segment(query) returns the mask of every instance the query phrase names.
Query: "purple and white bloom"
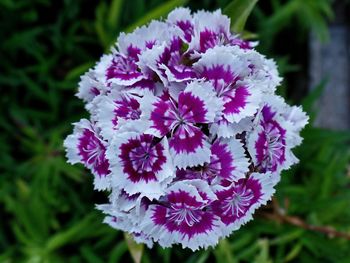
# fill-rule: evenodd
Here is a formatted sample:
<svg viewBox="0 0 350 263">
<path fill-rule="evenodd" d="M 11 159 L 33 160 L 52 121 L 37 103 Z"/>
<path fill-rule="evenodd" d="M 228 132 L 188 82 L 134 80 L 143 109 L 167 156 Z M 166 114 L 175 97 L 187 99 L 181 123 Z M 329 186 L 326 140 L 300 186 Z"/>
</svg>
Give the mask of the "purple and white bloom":
<svg viewBox="0 0 350 263">
<path fill-rule="evenodd" d="M 211 204 L 211 208 L 214 214 L 220 217 L 221 222 L 226 226 L 223 229 L 224 235 L 229 235 L 234 230 L 239 229 L 241 225 L 251 220 L 253 212 L 259 207 L 267 202 L 271 197 L 275 191 L 274 188 L 276 181 L 273 174 L 265 173 L 252 173 L 247 179 L 243 178 L 227 186 L 217 186 L 214 191 L 218 199 Z"/>
<path fill-rule="evenodd" d="M 190 59 L 187 53 L 183 50 L 183 46 L 185 43 L 180 37 L 176 37 L 169 43 L 164 43 L 158 47 L 153 48 L 145 51 L 140 57 L 140 61 L 138 64 L 142 72 L 149 75 L 152 75 L 152 71 L 157 74 L 164 84 L 167 85 L 171 82 L 183 82 L 195 79 L 195 74 L 194 70 L 191 66 L 186 64 Z"/>
<path fill-rule="evenodd" d="M 224 101 L 224 108 L 220 120 L 225 120 L 231 123 L 236 123 L 244 118 L 255 114 L 259 106 L 261 92 L 257 85 L 254 85 L 248 81 L 245 81 L 249 76 L 250 69 L 249 64 L 238 56 L 234 55 L 232 51 L 238 48 L 216 46 L 204 53 L 199 61 L 193 65 L 196 70 L 199 78 L 202 78 L 208 81 L 212 84 L 217 95 L 220 98 Z"/>
<path fill-rule="evenodd" d="M 95 189 L 102 190 L 108 189 L 110 187 L 109 178 L 110 169 L 108 160 L 106 158 L 106 153 L 107 143 L 100 138 L 99 132 L 96 126 L 92 123 L 85 119 L 83 119 L 79 122 L 74 124 L 74 130 L 73 134 L 69 135 L 64 142 L 64 145 L 67 151 L 68 162 L 72 164 L 78 163 L 82 163 L 86 167 L 91 170 L 94 175 L 94 181 Z"/>
<path fill-rule="evenodd" d="M 210 160 L 210 145 L 208 141 L 208 137 L 202 130 L 200 125 L 205 125 L 213 122 L 222 108 L 222 101 L 216 95 L 212 87 L 209 83 L 195 82 L 190 82 L 182 93 L 181 92 L 176 100 L 170 96 L 160 99 L 153 104 L 153 109 L 150 115 L 151 127 L 148 132 L 160 138 L 166 136 L 170 136 L 169 143 L 170 152 L 173 158 L 175 166 L 182 168 L 200 165 Z"/>
<path fill-rule="evenodd" d="M 127 123 L 129 124 L 135 121 L 140 119 L 141 115 L 145 115 L 149 114 L 147 108 L 141 107 L 142 103 L 150 97 L 153 98 L 153 94 L 148 91 L 142 91 L 135 89 L 122 90 L 122 91 L 115 89 L 109 95 L 101 96 L 94 101 L 97 105 L 97 112 L 96 117 L 97 125 L 101 130 L 101 135 L 105 140 L 110 141 L 116 133 L 116 132 L 120 127 L 124 127 Z"/>
<path fill-rule="evenodd" d="M 138 54 L 135 54 L 127 56 L 116 51 L 111 54 L 102 56 L 100 62 L 96 65 L 95 70 L 96 74 L 100 81 L 100 82 L 109 87 L 114 84 L 118 85 L 122 85 L 129 86 L 134 84 L 146 78 L 138 69 L 136 62 L 138 61 Z"/>
<path fill-rule="evenodd" d="M 267 95 L 268 101 L 262 107 L 257 115 L 256 120 L 257 123 L 253 131 L 249 134 L 247 142 L 248 150 L 252 158 L 254 166 L 263 172 L 269 171 L 272 172 L 280 172 L 285 169 L 289 169 L 291 165 L 297 163 L 298 159 L 294 155 L 290 149 L 296 146 L 300 140 L 301 141 L 299 134 L 293 126 L 292 122 L 287 119 L 289 115 L 285 116 L 287 106 L 281 97 L 276 96 L 272 97 Z M 306 120 L 301 117 L 301 121 L 306 124 Z"/>
<path fill-rule="evenodd" d="M 190 181 L 183 181 L 177 182 L 168 188 L 165 196 L 161 199 L 159 204 L 150 205 L 143 224 L 142 225 L 143 231 L 147 233 L 155 241 L 165 248 L 175 244 L 181 243 L 183 247 L 188 247 L 195 250 L 201 247 L 205 248 L 217 244 L 219 238 L 222 234 L 222 225 L 218 216 L 214 215 L 211 211 L 206 209 L 217 198 L 210 188 L 202 181 L 192 180 Z"/>
<path fill-rule="evenodd" d="M 108 91 L 108 87 L 107 87 L 96 79 L 96 73 L 92 70 L 90 70 L 84 74 L 80 79 L 78 91 L 76 95 L 79 99 L 81 99 L 86 103 L 88 104 L 93 101 L 93 99 L 99 96 L 100 95 L 104 94 Z"/>
<path fill-rule="evenodd" d="M 175 175 L 175 170 L 172 164 L 172 160 L 169 154 L 169 148 L 167 138 L 160 140 L 153 136 L 148 134 L 131 132 L 125 132 L 115 136 L 107 150 L 106 156 L 110 163 L 110 169 L 112 173 L 111 177 L 111 185 L 116 188 L 123 190 L 130 195 L 139 194 L 150 199 L 157 198 L 164 194 L 164 190 L 171 180 Z"/>
<path fill-rule="evenodd" d="M 183 179 L 201 179 L 206 180 L 208 184 L 213 185 L 220 184 L 224 181 L 234 182 L 242 178 L 245 178 L 245 174 L 250 170 L 248 168 L 249 164 L 248 159 L 245 157 L 243 145 L 235 139 L 219 139 L 212 143 L 210 150 L 211 151 L 210 160 L 202 165 L 193 168 L 189 168 L 185 170 L 181 169 L 177 171 L 177 176 Z"/>
<path fill-rule="evenodd" d="M 96 65 L 81 77 L 77 96 L 83 100 L 90 117 L 74 124 L 74 131 L 64 142 L 69 164 L 81 163 L 93 173 L 95 189 L 109 191 L 109 201 L 96 207 L 106 215 L 104 222 L 114 228 L 127 232 L 139 243 L 144 243 L 149 247 L 158 244 L 164 248 L 180 243 L 183 248 L 198 249 L 213 246 L 252 219 L 255 211 L 272 198 L 275 185 L 281 180 L 280 173 L 298 161 L 291 150 L 302 142 L 300 132 L 309 120 L 300 107 L 287 105 L 283 98 L 274 94 L 281 81 L 275 62 L 254 50 L 255 43 L 249 42 L 230 30 L 230 19 L 218 10 L 214 12 L 199 11 L 195 13 L 186 8 L 178 8 L 169 14 L 165 21 L 153 21 L 148 25 L 138 28 L 132 33 L 121 33 L 110 53 L 103 55 Z"/>
</svg>

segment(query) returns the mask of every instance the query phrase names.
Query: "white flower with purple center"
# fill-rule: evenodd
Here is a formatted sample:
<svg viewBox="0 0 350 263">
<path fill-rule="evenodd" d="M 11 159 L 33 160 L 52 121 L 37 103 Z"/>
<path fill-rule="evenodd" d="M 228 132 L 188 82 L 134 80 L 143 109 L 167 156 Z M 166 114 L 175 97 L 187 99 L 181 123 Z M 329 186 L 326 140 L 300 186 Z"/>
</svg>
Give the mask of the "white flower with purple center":
<svg viewBox="0 0 350 263">
<path fill-rule="evenodd" d="M 167 185 L 175 174 L 171 159 L 169 155 L 168 143 L 166 138 L 161 140 L 151 135 L 142 133 L 126 132 L 116 135 L 106 153 L 109 160 L 112 172 L 111 179 L 111 185 L 131 195 L 138 194 L 145 196 L 151 199 L 158 198 L 163 194 Z"/>
<path fill-rule="evenodd" d="M 97 127 L 92 123 L 86 119 L 82 119 L 81 121 L 75 124 L 74 133 L 66 138 L 64 145 L 67 151 L 67 155 L 68 161 L 72 164 L 78 163 L 82 163 L 86 167 L 91 170 L 94 175 L 94 180 L 95 188 L 99 190 L 104 190 L 110 187 L 109 180 L 109 163 L 106 157 L 106 151 L 107 143 L 103 141 L 100 135 Z"/>
<path fill-rule="evenodd" d="M 222 102 L 215 94 L 209 83 L 195 82 L 191 82 L 178 96 L 177 100 L 170 95 L 164 96 L 158 100 L 153 104 L 153 109 L 150 115 L 150 120 L 152 124 L 149 133 L 154 134 L 158 137 L 169 136 L 169 141 L 170 151 L 176 167 L 183 168 L 190 166 L 200 165 L 209 160 L 210 154 L 210 146 L 208 141 L 208 137 L 204 132 L 202 127 L 214 121 L 222 107 Z"/>
<path fill-rule="evenodd" d="M 106 190 L 110 193 L 108 203 L 96 206 L 106 215 L 104 222 L 117 229 L 128 232 L 137 242 L 146 244 L 150 247 L 156 243 L 166 248 L 179 243 L 182 247 L 194 250 L 216 245 L 220 238 L 226 237 L 253 218 L 254 211 L 267 202 L 273 195 L 275 186 L 280 179 L 280 172 L 298 161 L 291 150 L 301 143 L 300 131 L 308 123 L 308 118 L 301 108 L 287 105 L 284 99 L 274 94 L 281 80 L 274 61 L 266 58 L 254 49 L 254 43 L 243 40 L 235 33 L 230 31 L 230 19 L 218 11 L 213 12 L 199 11 L 193 14 L 188 8 L 178 8 L 169 14 L 165 21 L 155 21 L 128 34 L 121 33 L 114 48 L 81 78 L 77 96 L 85 102 L 90 118 L 74 124 L 74 131 L 64 142 L 68 160 L 71 164 L 80 163 L 90 170 L 94 176 L 95 190 Z"/>
</svg>

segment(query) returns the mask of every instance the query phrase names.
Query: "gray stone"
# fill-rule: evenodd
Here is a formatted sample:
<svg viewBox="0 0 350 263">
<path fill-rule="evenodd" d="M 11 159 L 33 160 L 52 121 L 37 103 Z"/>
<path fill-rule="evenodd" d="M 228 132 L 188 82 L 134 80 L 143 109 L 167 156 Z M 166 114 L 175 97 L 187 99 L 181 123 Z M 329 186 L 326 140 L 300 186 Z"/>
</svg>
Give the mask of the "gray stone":
<svg viewBox="0 0 350 263">
<path fill-rule="evenodd" d="M 326 43 L 321 43 L 314 34 L 310 33 L 309 47 L 310 61 L 309 65 L 310 89 L 315 88 L 323 80 L 327 80 L 326 86 L 322 94 L 317 103 L 317 117 L 315 123 L 316 126 L 336 130 L 350 130 L 350 54 L 349 29 L 345 23 L 343 24 L 334 24 L 329 26 L 330 40 Z"/>
</svg>

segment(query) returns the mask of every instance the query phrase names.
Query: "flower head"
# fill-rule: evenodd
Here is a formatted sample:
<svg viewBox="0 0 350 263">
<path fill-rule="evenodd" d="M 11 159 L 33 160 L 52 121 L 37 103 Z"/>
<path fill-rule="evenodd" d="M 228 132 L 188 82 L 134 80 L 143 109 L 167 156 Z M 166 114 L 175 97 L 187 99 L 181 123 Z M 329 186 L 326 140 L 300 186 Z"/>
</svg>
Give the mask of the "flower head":
<svg viewBox="0 0 350 263">
<path fill-rule="evenodd" d="M 301 108 L 288 106 L 281 97 L 275 95 L 276 88 L 281 81 L 275 63 L 254 50 L 255 44 L 244 40 L 230 32 L 230 19 L 219 11 L 211 12 L 200 11 L 193 14 L 187 8 L 179 8 L 171 12 L 165 21 L 155 21 L 128 34 L 122 33 L 111 53 L 103 56 L 96 66 L 82 77 L 77 96 L 83 100 L 91 116 L 75 124 L 73 134 L 68 136 L 64 143 L 70 164 L 81 163 L 93 173 L 95 189 L 110 191 L 109 203 L 97 206 L 106 216 L 104 222 L 115 228 L 128 232 L 137 241 L 151 246 L 155 242 L 164 247 L 180 244 L 193 250 L 214 246 L 221 238 L 229 235 L 251 219 L 254 211 L 270 199 L 279 180 L 281 171 L 287 169 L 298 160 L 290 150 L 301 143 L 300 131 L 307 124 L 308 118 Z"/>
</svg>

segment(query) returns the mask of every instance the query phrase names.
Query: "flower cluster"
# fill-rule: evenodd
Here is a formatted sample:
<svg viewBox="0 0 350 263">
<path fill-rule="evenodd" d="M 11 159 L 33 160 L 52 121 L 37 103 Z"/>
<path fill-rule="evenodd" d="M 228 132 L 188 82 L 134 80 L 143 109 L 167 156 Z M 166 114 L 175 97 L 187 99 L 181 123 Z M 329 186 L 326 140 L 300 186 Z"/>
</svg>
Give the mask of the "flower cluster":
<svg viewBox="0 0 350 263">
<path fill-rule="evenodd" d="M 155 241 L 164 247 L 180 244 L 193 250 L 215 245 L 220 238 L 227 236 L 251 219 L 255 210 L 270 199 L 279 180 L 281 171 L 288 168 L 298 160 L 290 150 L 301 143 L 300 130 L 306 125 L 308 118 L 301 108 L 288 106 L 282 98 L 274 94 L 280 80 L 274 61 L 267 59 L 254 49 L 255 43 L 245 41 L 230 32 L 230 20 L 219 11 L 211 12 L 200 11 L 193 14 L 188 9 L 179 8 L 171 12 L 165 21 L 155 21 L 128 34 L 121 33 L 112 52 L 103 56 L 93 69 L 82 76 L 77 96 L 85 102 L 91 117 L 74 124 L 74 131 L 65 141 L 69 163 L 81 163 L 94 174 L 94 189 L 110 191 L 109 204 L 97 205 L 106 215 L 105 222 L 113 227 L 130 233 L 137 242 L 145 243 L 151 247 Z"/>
</svg>

